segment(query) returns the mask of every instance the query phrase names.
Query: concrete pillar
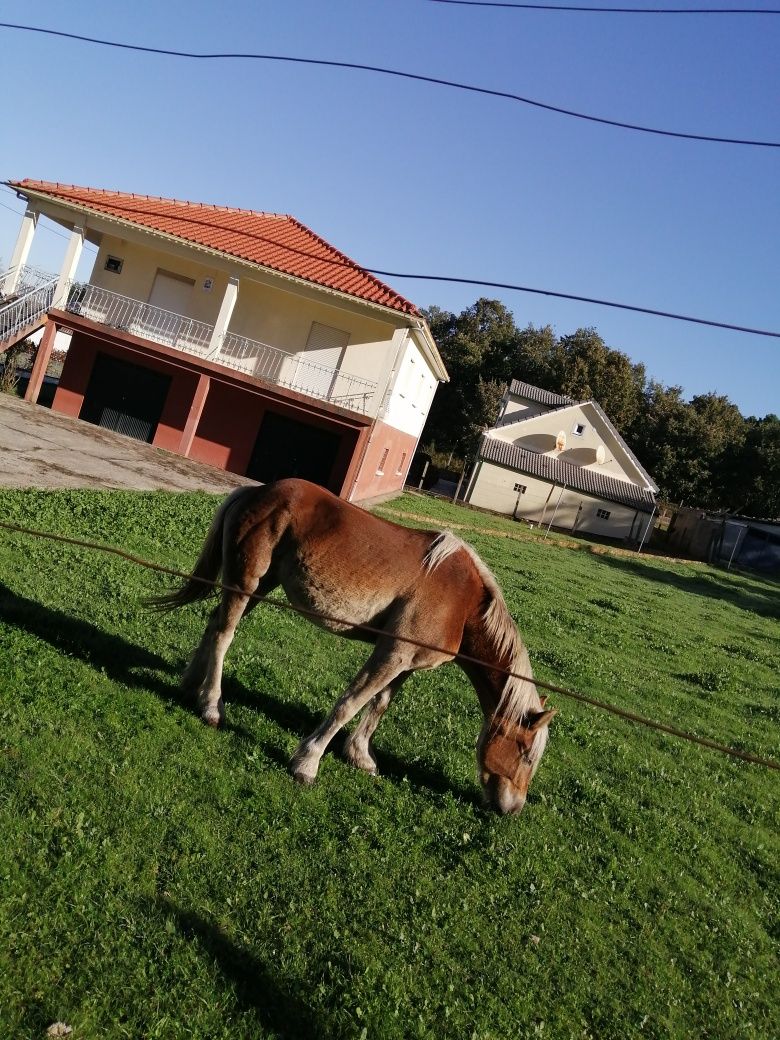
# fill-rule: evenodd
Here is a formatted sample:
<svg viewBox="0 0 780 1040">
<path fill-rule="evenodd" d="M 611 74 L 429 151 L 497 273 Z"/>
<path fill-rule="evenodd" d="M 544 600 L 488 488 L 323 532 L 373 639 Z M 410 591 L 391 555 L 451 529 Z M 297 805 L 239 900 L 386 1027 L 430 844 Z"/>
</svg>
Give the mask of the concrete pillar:
<svg viewBox="0 0 780 1040">
<path fill-rule="evenodd" d="M 179 452 L 186 457 L 188 457 L 206 401 L 210 387 L 210 377 L 201 373 L 185 425 L 179 447 Z"/>
<path fill-rule="evenodd" d="M 239 280 L 231 276 L 228 281 L 210 342 L 207 357 L 214 357 L 220 350 L 237 300 L 239 284 Z"/>
<path fill-rule="evenodd" d="M 84 228 L 75 225 L 72 230 L 52 300 L 52 308 L 63 308 L 67 302 L 67 297 L 70 283 L 74 277 L 80 258 L 84 241 Z"/>
<path fill-rule="evenodd" d="M 22 220 L 20 229 L 10 261 L 10 272 L 3 285 L 0 289 L 4 295 L 8 295 L 15 291 L 19 278 L 21 267 L 27 262 L 39 214 L 29 205 Z"/>
<path fill-rule="evenodd" d="M 57 327 L 54 321 L 48 320 L 35 358 L 24 400 L 36 404 L 52 352 L 57 332 Z"/>
</svg>

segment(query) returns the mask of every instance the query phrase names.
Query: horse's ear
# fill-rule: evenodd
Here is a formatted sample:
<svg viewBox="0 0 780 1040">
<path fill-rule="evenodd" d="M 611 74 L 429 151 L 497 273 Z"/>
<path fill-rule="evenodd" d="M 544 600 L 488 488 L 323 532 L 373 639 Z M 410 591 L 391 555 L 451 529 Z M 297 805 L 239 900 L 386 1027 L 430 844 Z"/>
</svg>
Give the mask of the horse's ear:
<svg viewBox="0 0 780 1040">
<path fill-rule="evenodd" d="M 548 725 L 554 716 L 558 713 L 557 709 L 551 709 L 546 711 L 542 711 L 537 713 L 529 719 L 528 729 L 532 732 L 536 732 Z"/>
<path fill-rule="evenodd" d="M 543 709 L 548 699 L 548 695 L 544 695 L 540 697 L 540 704 Z"/>
</svg>

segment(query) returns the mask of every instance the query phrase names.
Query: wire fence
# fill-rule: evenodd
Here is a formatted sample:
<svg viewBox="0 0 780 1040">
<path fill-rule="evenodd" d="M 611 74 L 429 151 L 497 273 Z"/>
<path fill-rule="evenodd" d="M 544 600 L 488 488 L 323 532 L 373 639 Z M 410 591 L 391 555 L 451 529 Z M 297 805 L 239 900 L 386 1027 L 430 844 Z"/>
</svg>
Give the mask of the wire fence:
<svg viewBox="0 0 780 1040">
<path fill-rule="evenodd" d="M 606 712 L 628 721 L 746 762 L 780 772 L 780 762 L 753 754 L 648 718 L 577 691 L 538 679 L 459 652 L 453 655 L 450 650 L 410 637 L 388 632 L 380 628 L 301 607 L 266 596 L 252 593 L 249 598 L 277 609 L 289 611 L 316 621 L 327 621 L 375 636 L 389 636 L 398 641 L 444 654 L 454 659 L 483 666 L 506 676 L 534 683 L 538 687 Z M 111 545 L 29 528 L 0 520 L 0 528 L 27 536 L 53 541 L 115 556 L 146 569 L 184 580 L 195 580 L 213 589 L 215 593 L 229 591 L 245 595 L 245 590 L 216 581 L 195 577 L 188 573 L 135 555 Z"/>
</svg>

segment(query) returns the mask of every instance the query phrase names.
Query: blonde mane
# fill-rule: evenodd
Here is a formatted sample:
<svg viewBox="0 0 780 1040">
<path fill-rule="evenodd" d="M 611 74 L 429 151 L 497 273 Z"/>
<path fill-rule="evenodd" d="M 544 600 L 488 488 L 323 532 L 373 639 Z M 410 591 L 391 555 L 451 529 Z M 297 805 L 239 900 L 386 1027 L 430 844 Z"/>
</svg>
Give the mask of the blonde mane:
<svg viewBox="0 0 780 1040">
<path fill-rule="evenodd" d="M 485 587 L 489 601 L 484 613 L 485 633 L 495 652 L 497 659 L 509 660 L 509 669 L 516 674 L 507 678 L 493 716 L 519 725 L 528 711 L 541 711 L 541 702 L 534 682 L 528 653 L 506 604 L 500 588 L 494 576 L 473 548 L 449 531 L 444 531 L 437 536 L 431 544 L 423 560 L 424 569 L 431 571 L 449 556 L 462 549 L 467 553 L 476 567 Z M 546 737 L 546 726 L 539 735 L 544 735 L 544 741 L 534 741 L 533 757 L 540 757 Z M 537 742 L 542 745 L 537 749 Z"/>
</svg>

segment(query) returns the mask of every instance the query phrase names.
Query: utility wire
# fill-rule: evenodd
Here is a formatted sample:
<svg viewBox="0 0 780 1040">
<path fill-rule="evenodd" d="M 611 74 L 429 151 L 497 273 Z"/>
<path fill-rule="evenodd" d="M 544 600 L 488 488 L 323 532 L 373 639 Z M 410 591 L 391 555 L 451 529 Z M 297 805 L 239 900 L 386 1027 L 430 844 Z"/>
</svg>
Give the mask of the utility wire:
<svg viewBox="0 0 780 1040">
<path fill-rule="evenodd" d="M 55 229 L 50 227 L 46 224 L 41 224 L 43 229 L 68 241 L 69 236 Z M 0 202 L 0 207 L 14 213 L 18 216 L 24 216 L 23 213 L 4 203 Z M 95 252 L 97 251 L 90 249 L 85 243 L 85 251 Z M 7 191 L 11 189 L 3 189 Z M 1 184 L 0 187 L 4 187 Z"/>
<path fill-rule="evenodd" d="M 299 614 L 315 621 L 327 621 L 379 637 L 388 636 L 405 643 L 444 654 L 455 659 L 482 666 L 504 675 L 532 683 L 552 692 L 597 708 L 624 719 L 753 764 L 780 771 L 780 762 L 755 755 L 644 717 L 572 690 L 529 676 L 525 676 L 492 663 L 461 653 L 452 654 L 451 650 L 372 626 L 301 607 L 254 593 L 249 595 L 249 599 L 279 609 Z M 216 592 L 232 592 L 245 596 L 245 590 L 197 576 L 142 558 L 110 545 L 28 528 L 0 520 L 0 527 L 13 532 L 113 555 L 141 567 L 181 579 L 195 581 L 211 588 Z"/>
<path fill-rule="evenodd" d="M 590 13 L 664 15 L 780 15 L 780 9 L 744 8 L 634 8 L 532 3 L 499 2 L 499 0 L 430 0 L 430 2 L 463 6 L 488 7 L 525 10 Z"/>
<path fill-rule="evenodd" d="M 357 264 L 347 258 L 341 259 L 331 255 L 326 258 L 285 243 L 284 249 L 289 253 L 326 264 L 331 267 L 343 267 L 351 271 L 358 270 L 383 278 L 404 279 L 423 281 L 435 281 L 509 290 L 613 308 L 754 335 L 780 338 L 780 332 L 712 320 L 636 305 L 510 283 L 446 275 L 386 271 Z M 277 247 L 279 243 L 256 233 L 241 232 L 247 238 Z M 189 223 L 211 227 L 207 219 L 199 220 L 194 213 L 187 216 Z M 131 222 L 139 210 L 128 210 L 128 218 Z"/>
<path fill-rule="evenodd" d="M 247 53 L 215 53 L 193 52 L 137 45 L 22 24 L 0 22 L 0 28 L 4 28 L 36 33 L 129 51 L 190 59 L 221 60 L 258 60 L 338 68 L 369 72 L 447 87 L 473 93 L 501 98 L 589 122 L 671 138 L 754 147 L 780 148 L 780 142 L 761 140 L 723 137 L 666 130 L 591 115 L 557 106 L 509 92 L 482 87 L 446 79 L 365 64 L 273 54 Z"/>
<path fill-rule="evenodd" d="M 533 288 L 516 284 L 440 275 L 411 274 L 396 272 L 381 271 L 373 268 L 366 268 L 370 273 L 383 277 L 418 280 L 436 281 L 518 291 L 614 308 L 734 331 L 756 335 L 780 338 L 780 332 L 726 323 L 639 306 L 543 289 Z"/>
</svg>

